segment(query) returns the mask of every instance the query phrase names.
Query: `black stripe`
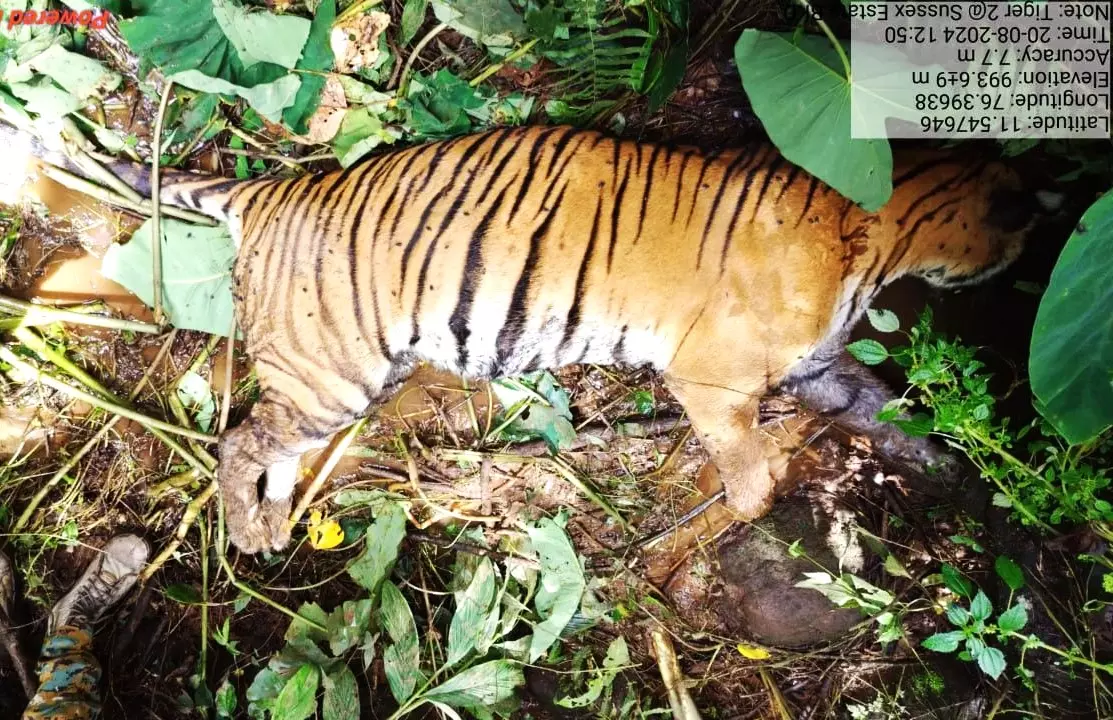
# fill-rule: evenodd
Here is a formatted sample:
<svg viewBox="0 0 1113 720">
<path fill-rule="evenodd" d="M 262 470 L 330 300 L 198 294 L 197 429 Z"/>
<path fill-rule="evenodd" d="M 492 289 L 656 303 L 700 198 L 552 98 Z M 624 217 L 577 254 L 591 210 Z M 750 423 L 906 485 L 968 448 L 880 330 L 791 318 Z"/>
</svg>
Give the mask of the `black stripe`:
<svg viewBox="0 0 1113 720">
<path fill-rule="evenodd" d="M 703 180 L 710 165 L 717 160 L 717 156 L 709 155 L 704 157 L 704 161 L 692 192 L 692 202 L 690 206 L 688 215 L 685 222 L 686 229 L 690 224 L 702 190 Z"/>
<path fill-rule="evenodd" d="M 551 221 L 557 214 L 556 210 L 562 203 L 564 195 L 563 189 L 554 204 L 554 210 L 547 215 L 544 220 L 531 236 L 529 250 L 522 271 L 519 276 L 507 313 L 497 338 L 497 367 L 504 367 L 508 358 L 512 355 L 524 331 L 527 320 L 526 315 L 526 306 L 534 272 L 536 271 L 541 257 L 542 241 L 547 235 Z"/>
<path fill-rule="evenodd" d="M 578 271 L 572 303 L 567 314 L 563 336 L 557 352 L 557 358 L 559 362 L 578 328 L 581 320 L 581 307 L 587 278 L 593 258 L 597 239 L 602 208 L 602 197 L 600 196 L 596 208 L 589 240 Z"/>
<path fill-rule="evenodd" d="M 721 178 L 701 237 L 697 257 L 696 269 L 701 268 L 702 257 L 711 227 L 715 220 L 717 211 L 734 173 L 738 168 L 745 165 L 753 158 L 754 153 L 752 147 L 748 151 L 740 152 L 726 168 Z"/>
<path fill-rule="evenodd" d="M 781 188 L 779 193 L 774 201 L 774 204 L 778 204 L 799 175 L 801 171 L 800 167 L 793 164 L 787 178 Z"/>
<path fill-rule="evenodd" d="M 465 265 L 455 308 L 449 320 L 449 328 L 456 340 L 457 348 L 457 366 L 460 372 L 466 374 L 468 355 L 467 342 L 471 332 L 469 324 L 476 288 L 484 269 L 483 250 L 483 242 L 491 223 L 504 201 L 507 189 L 505 186 L 477 227 L 469 243 Z"/>
<path fill-rule="evenodd" d="M 646 173 L 646 182 L 642 197 L 641 210 L 641 214 L 639 218 L 638 227 L 633 243 L 636 245 L 642 233 L 644 222 L 647 212 L 647 208 L 652 189 L 655 167 L 657 162 L 658 154 L 665 148 L 658 144 L 655 147 L 650 157 Z"/>
<path fill-rule="evenodd" d="M 791 385 L 797 383 L 813 381 L 821 377 L 827 373 L 836 362 L 832 360 L 810 370 L 806 373 L 798 375 L 792 373 L 787 379 L 787 383 Z"/>
<path fill-rule="evenodd" d="M 525 180 L 521 185 L 512 207 L 509 221 L 513 222 L 519 210 L 524 199 L 530 190 L 539 161 L 539 156 L 547 146 L 547 142 L 550 136 L 561 129 L 560 127 L 553 127 L 537 133 L 529 154 L 529 162 L 527 167 Z"/>
<path fill-rule="evenodd" d="M 615 362 L 625 362 L 625 344 L 628 328 L 628 324 L 624 324 L 620 332 L 620 336 L 612 352 L 612 357 Z"/>
<path fill-rule="evenodd" d="M 676 183 L 676 191 L 674 199 L 674 205 L 671 218 L 671 222 L 675 222 L 679 206 L 685 178 L 685 169 L 688 162 L 695 153 L 691 151 L 684 151 L 683 158 Z"/>
<path fill-rule="evenodd" d="M 622 179 L 617 188 L 612 202 L 611 223 L 611 230 L 607 258 L 607 272 L 610 273 L 612 268 L 615 250 L 618 238 L 618 231 L 622 205 L 629 179 L 633 159 L 628 157 Z"/>
<path fill-rule="evenodd" d="M 750 221 L 752 224 L 756 218 L 756 215 L 761 206 L 768 189 L 777 172 L 785 162 L 783 156 L 777 153 L 771 165 L 767 168 L 765 177 L 754 205 L 754 209 Z"/>
<path fill-rule="evenodd" d="M 504 132 L 492 148 L 490 158 L 493 159 L 498 152 L 502 149 L 502 145 L 512 136 L 517 136 L 518 141 L 503 156 L 496 167 L 489 175 L 490 181 L 486 183 L 482 193 L 476 201 L 476 205 L 481 205 L 486 199 L 488 195 L 495 187 L 509 161 L 513 158 L 517 156 L 521 136 L 521 132 Z"/>
<path fill-rule="evenodd" d="M 859 384 L 852 387 L 849 397 L 845 402 L 837 406 L 821 410 L 820 412 L 825 415 L 838 416 L 848 411 L 856 405 L 861 396 L 863 389 Z"/>
<path fill-rule="evenodd" d="M 727 256 L 732 243 L 737 222 L 744 208 L 747 196 L 755 176 L 763 167 L 762 157 L 760 155 L 752 160 L 752 166 L 747 173 L 726 233 L 720 260 L 720 275 L 725 274 Z"/>
<path fill-rule="evenodd" d="M 893 187 L 894 191 L 901 185 L 938 166 L 952 162 L 954 158 L 949 155 L 935 158 L 917 164 L 893 179 Z"/>
<path fill-rule="evenodd" d="M 812 176 L 809 187 L 804 206 L 794 226 L 798 228 L 800 224 L 804 219 L 813 201 L 815 193 L 818 187 L 820 181 L 816 177 Z"/>
<path fill-rule="evenodd" d="M 897 221 L 897 225 L 902 227 L 910 218 L 914 211 L 926 201 L 940 193 L 952 188 L 954 184 L 959 183 L 963 176 L 965 171 L 960 170 L 956 175 L 935 186 L 926 193 L 919 195 L 915 201 L 911 203 L 904 213 Z"/>
</svg>

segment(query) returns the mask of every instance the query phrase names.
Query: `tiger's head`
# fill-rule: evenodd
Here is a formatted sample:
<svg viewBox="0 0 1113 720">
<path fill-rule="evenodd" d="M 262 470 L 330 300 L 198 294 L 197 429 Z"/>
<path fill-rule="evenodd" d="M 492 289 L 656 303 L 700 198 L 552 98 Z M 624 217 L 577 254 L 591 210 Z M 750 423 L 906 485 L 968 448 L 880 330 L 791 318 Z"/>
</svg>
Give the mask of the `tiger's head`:
<svg viewBox="0 0 1113 720">
<path fill-rule="evenodd" d="M 955 161 L 921 163 L 895 175 L 893 197 L 881 213 L 883 222 L 895 224 L 895 251 L 904 253 L 905 272 L 922 278 L 933 286 L 952 289 L 974 285 L 998 273 L 1015 261 L 1024 248 L 1026 237 L 1042 214 L 1055 210 L 1062 199 L 1053 193 L 1033 192 L 1025 189 L 1018 175 L 1000 162 L 962 162 Z"/>
</svg>

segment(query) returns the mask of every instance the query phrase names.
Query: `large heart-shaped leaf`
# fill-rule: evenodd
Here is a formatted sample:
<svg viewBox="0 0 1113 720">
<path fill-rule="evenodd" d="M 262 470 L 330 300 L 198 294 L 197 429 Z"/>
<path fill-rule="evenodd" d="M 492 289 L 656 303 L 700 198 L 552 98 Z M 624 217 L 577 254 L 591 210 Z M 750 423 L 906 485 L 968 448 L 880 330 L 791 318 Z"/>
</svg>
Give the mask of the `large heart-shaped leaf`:
<svg viewBox="0 0 1113 720">
<path fill-rule="evenodd" d="M 1041 403 L 1040 411 L 1070 443 L 1087 442 L 1113 423 L 1113 282 L 1113 195 L 1110 191 L 1087 209 L 1060 255 L 1039 308 L 1030 346 L 1030 373 L 1033 392 Z"/>
<path fill-rule="evenodd" d="M 162 291 L 164 308 L 172 324 L 176 327 L 227 336 L 232 322 L 233 304 L 231 276 L 235 255 L 234 244 L 225 226 L 211 227 L 198 226 L 164 217 L 161 221 L 162 243 Z M 101 269 L 102 275 L 121 284 L 150 306 L 153 302 L 153 264 L 151 254 L 152 221 L 147 220 L 125 245 L 112 245 L 104 256 Z"/>
<path fill-rule="evenodd" d="M 825 38 L 801 36 L 795 44 L 791 35 L 746 29 L 735 46 L 735 56 L 744 87 L 754 109 L 772 140 L 784 156 L 871 212 L 879 208 L 890 198 L 892 190 L 892 156 L 888 141 L 883 139 L 866 140 L 851 138 L 851 83 L 843 73 L 838 55 Z"/>
</svg>

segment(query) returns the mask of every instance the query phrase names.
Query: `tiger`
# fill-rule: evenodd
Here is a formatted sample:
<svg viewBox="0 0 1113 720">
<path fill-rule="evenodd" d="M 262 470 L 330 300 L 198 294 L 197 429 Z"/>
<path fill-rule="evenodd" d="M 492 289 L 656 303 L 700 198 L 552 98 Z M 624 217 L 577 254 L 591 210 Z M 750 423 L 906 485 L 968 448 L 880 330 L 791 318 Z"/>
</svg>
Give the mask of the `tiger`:
<svg viewBox="0 0 1113 720">
<path fill-rule="evenodd" d="M 778 388 L 869 440 L 881 453 L 928 466 L 946 457 L 929 439 L 908 437 L 895 425 L 876 420 L 892 391 L 845 351 L 848 335 L 881 289 L 903 276 L 916 276 L 939 288 L 963 288 L 995 275 L 1017 258 L 1039 209 L 1017 174 L 998 160 L 969 160 L 950 151 L 922 151 L 895 158 L 890 200 L 877 212 L 866 211 L 762 141 L 720 151 L 629 140 L 565 126 L 509 127 L 392 150 L 335 171 L 284 178 L 229 179 L 163 169 L 159 200 L 225 221 L 237 246 L 233 283 L 235 317 L 259 382 L 259 397 L 243 421 L 220 436 L 218 478 L 230 541 L 244 553 L 284 549 L 291 537 L 290 515 L 299 458 L 383 403 L 422 361 L 475 381 L 579 364 L 647 366 L 658 372 L 684 411 L 722 481 L 727 503 L 741 520 L 757 519 L 772 507 L 775 486 L 758 420 L 760 398 Z M 142 193 L 150 192 L 148 168 L 118 161 L 108 167 Z"/>
</svg>

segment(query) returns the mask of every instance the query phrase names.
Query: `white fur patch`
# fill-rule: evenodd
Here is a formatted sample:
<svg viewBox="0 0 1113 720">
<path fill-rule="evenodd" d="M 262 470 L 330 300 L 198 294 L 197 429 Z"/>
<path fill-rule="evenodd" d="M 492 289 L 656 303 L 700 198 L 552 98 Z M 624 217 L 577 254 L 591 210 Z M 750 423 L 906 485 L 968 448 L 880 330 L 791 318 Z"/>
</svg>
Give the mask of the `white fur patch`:
<svg viewBox="0 0 1113 720">
<path fill-rule="evenodd" d="M 291 496 L 298 480 L 299 463 L 300 457 L 294 458 L 271 465 L 266 472 L 266 482 L 265 495 L 268 500 L 283 500 Z"/>
</svg>

